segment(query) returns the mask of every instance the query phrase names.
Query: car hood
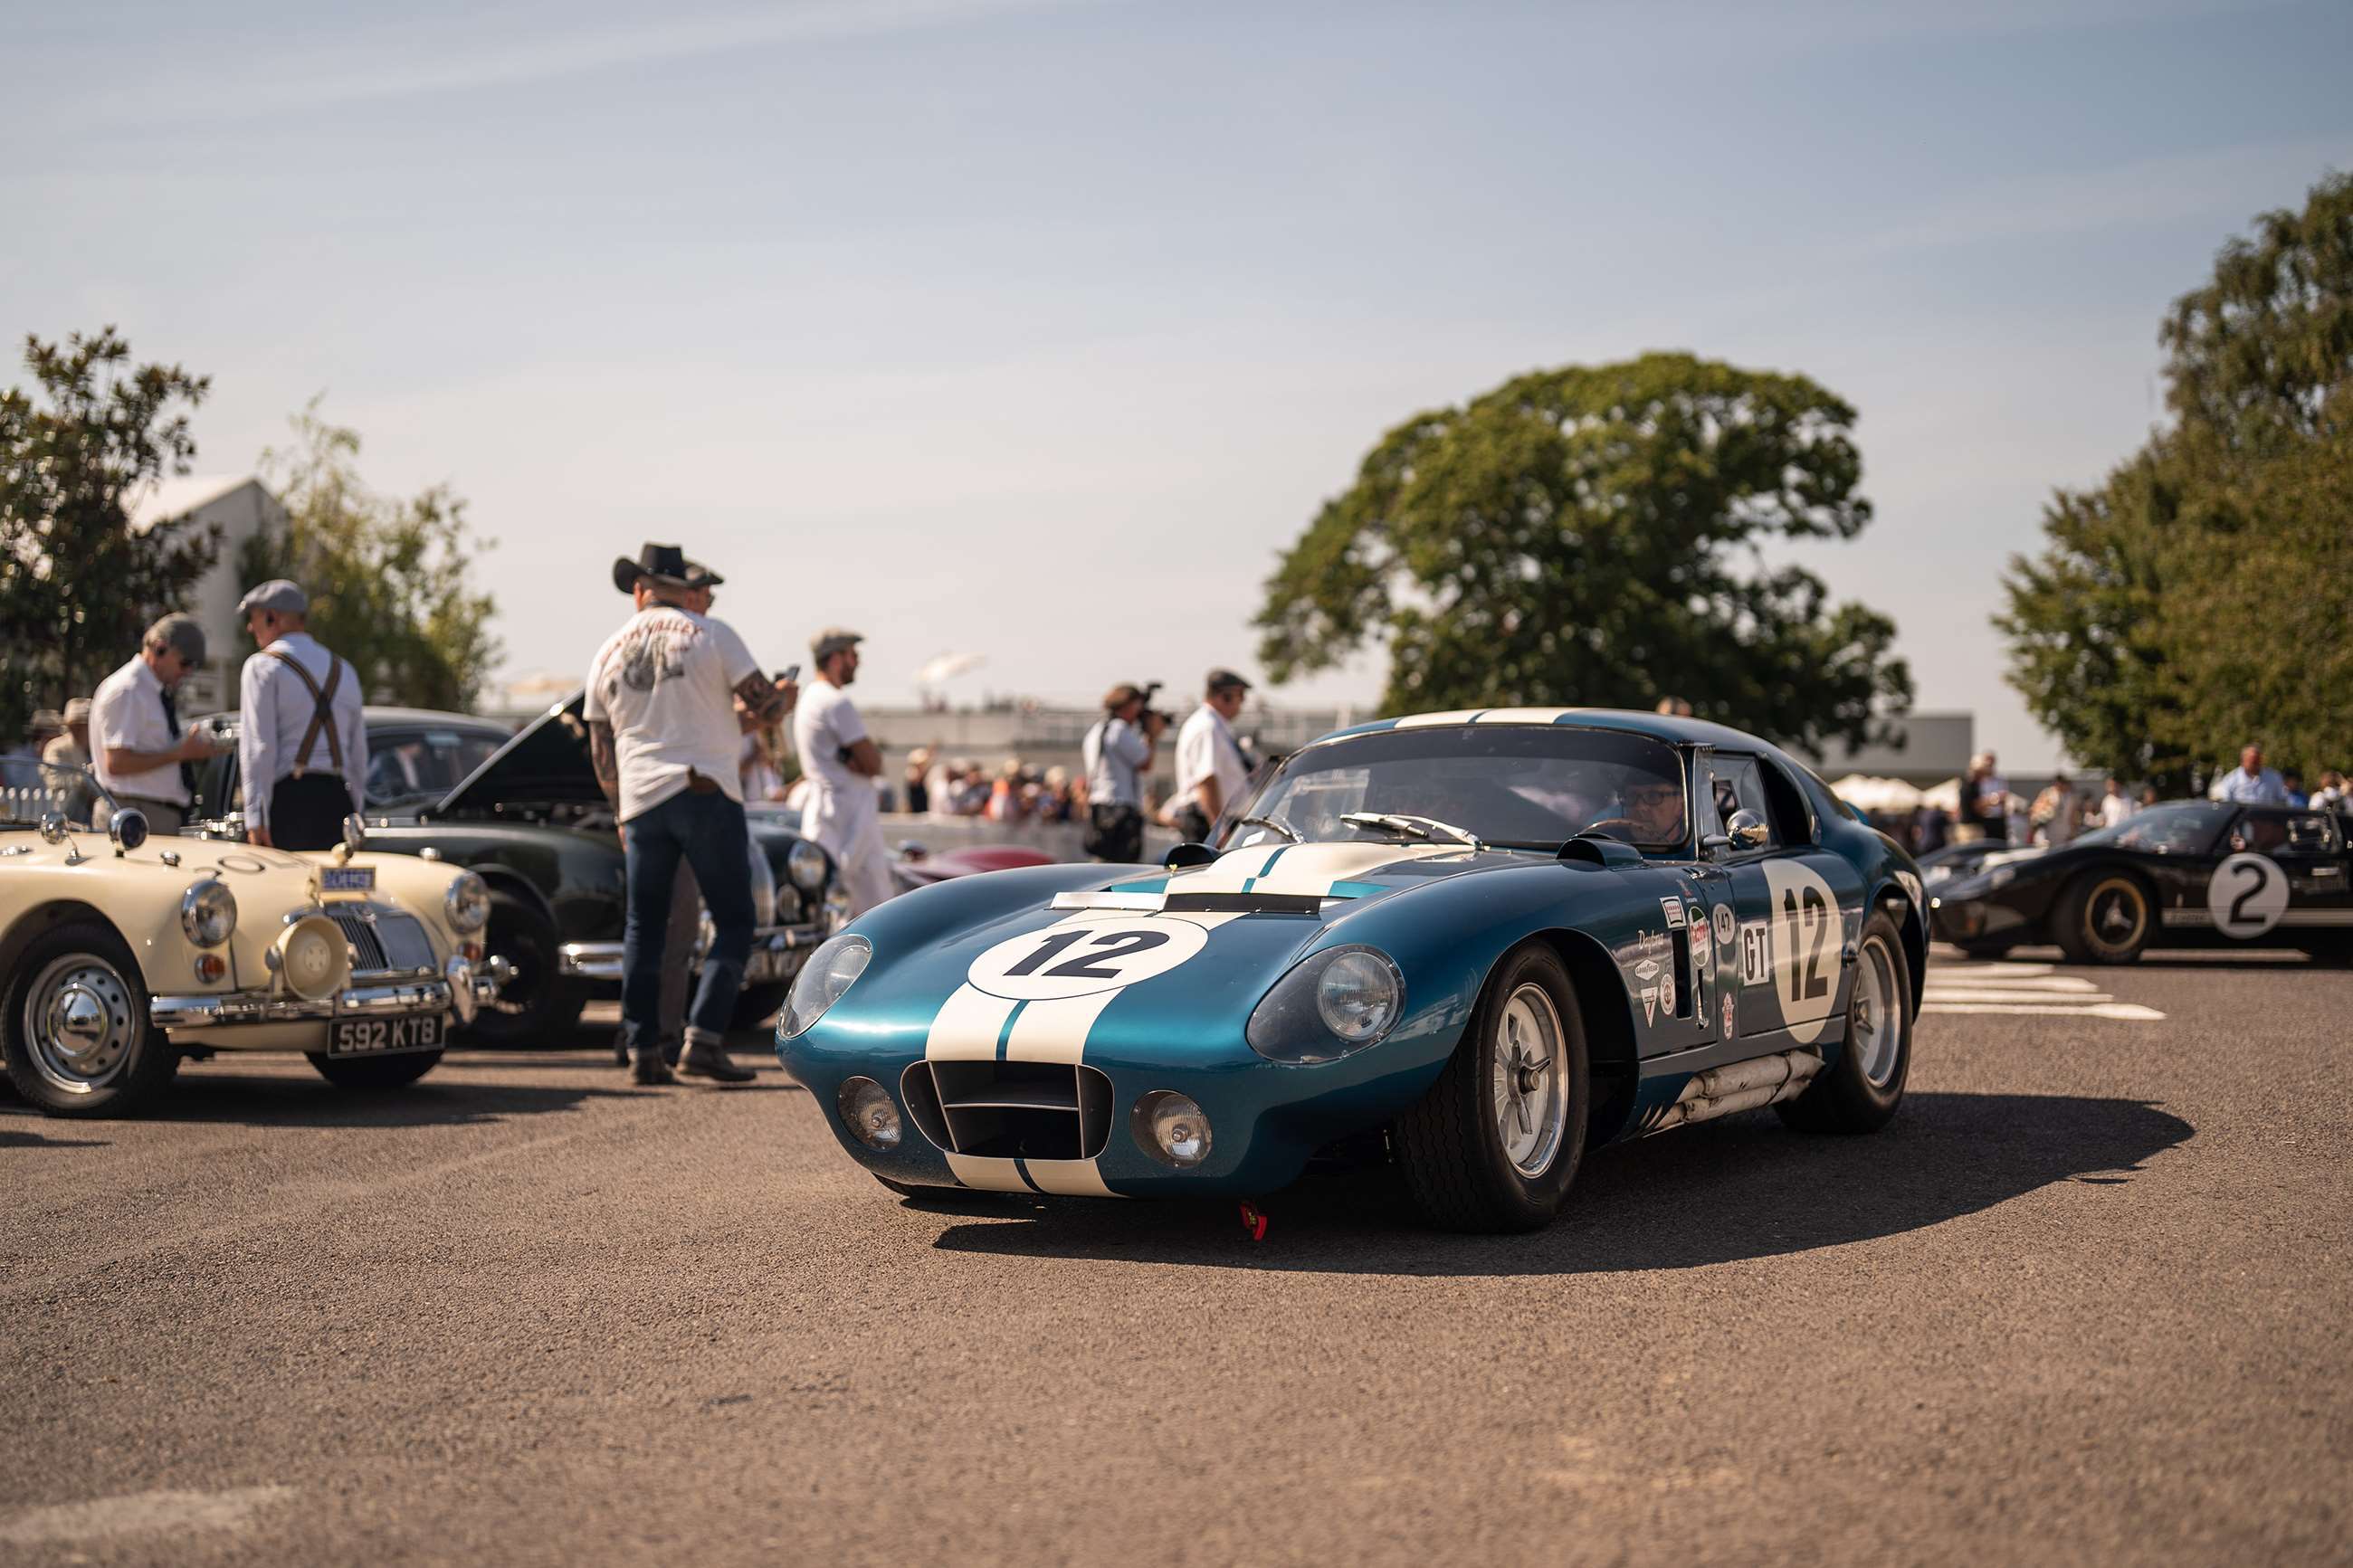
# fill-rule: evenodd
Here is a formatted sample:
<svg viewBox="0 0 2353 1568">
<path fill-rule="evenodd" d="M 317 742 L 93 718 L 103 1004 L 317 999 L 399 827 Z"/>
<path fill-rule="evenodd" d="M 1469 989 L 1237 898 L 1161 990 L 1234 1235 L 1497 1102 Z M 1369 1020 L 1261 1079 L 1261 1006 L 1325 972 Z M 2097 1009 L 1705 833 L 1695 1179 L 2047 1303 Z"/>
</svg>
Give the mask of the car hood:
<svg viewBox="0 0 2353 1568">
<path fill-rule="evenodd" d="M 1531 864 L 1535 856 L 1448 844 L 1389 842 L 1261 843 L 1224 852 L 1213 864 L 1141 878 L 1113 879 L 1102 886 L 1107 905 L 1122 895 L 1140 900 L 1159 899 L 1173 913 L 1190 909 L 1203 911 L 1325 913 L 1335 917 L 1362 907 L 1362 900 L 1382 899 L 1433 880 L 1491 867 Z"/>
<path fill-rule="evenodd" d="M 8 835 L 8 847 L 23 851 L 0 864 L 25 868 L 55 867 L 105 879 L 139 879 L 185 885 L 210 876 L 219 878 L 243 897 L 268 894 L 281 897 L 290 909 L 316 902 L 320 861 L 308 856 L 237 842 L 174 836 L 153 836 L 138 848 L 117 854 L 103 833 L 76 830 L 63 845 L 48 846 L 28 835 Z"/>
<path fill-rule="evenodd" d="M 501 806 L 563 805 L 600 805 L 607 802 L 591 763 L 582 713 L 584 694 L 576 692 L 527 725 L 446 795 L 434 808 L 435 816 L 464 811 L 487 811 Z"/>
</svg>

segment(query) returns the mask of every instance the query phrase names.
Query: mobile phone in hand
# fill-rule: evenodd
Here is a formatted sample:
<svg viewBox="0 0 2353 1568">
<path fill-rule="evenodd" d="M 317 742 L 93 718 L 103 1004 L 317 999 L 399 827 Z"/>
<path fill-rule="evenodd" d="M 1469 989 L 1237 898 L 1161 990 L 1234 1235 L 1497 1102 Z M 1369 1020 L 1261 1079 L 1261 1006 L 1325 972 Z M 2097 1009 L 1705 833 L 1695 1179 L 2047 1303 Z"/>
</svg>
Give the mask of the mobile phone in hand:
<svg viewBox="0 0 2353 1568">
<path fill-rule="evenodd" d="M 796 682 L 802 667 L 797 663 L 787 667 L 776 677 L 777 683 L 782 684 Z"/>
</svg>

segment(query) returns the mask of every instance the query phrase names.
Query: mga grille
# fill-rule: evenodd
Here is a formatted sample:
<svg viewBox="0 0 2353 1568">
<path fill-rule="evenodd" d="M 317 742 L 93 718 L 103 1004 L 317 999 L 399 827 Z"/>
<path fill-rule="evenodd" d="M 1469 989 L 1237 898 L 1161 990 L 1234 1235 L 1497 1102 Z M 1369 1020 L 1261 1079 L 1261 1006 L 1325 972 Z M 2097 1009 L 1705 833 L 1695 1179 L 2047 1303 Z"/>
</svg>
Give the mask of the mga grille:
<svg viewBox="0 0 2353 1568">
<path fill-rule="evenodd" d="M 328 912 L 352 949 L 354 974 L 428 971 L 435 967 L 432 948 L 418 920 L 406 913 L 376 911 L 353 908 L 331 908 Z"/>
<path fill-rule="evenodd" d="M 902 1078 L 902 1095 L 921 1131 L 943 1151 L 964 1154 L 1045 1161 L 1075 1161 L 1098 1157 L 1108 1141 L 1113 1097 L 1111 1080 L 1097 1069 L 1072 1063 L 989 1061 L 920 1061 L 910 1065 Z"/>
</svg>

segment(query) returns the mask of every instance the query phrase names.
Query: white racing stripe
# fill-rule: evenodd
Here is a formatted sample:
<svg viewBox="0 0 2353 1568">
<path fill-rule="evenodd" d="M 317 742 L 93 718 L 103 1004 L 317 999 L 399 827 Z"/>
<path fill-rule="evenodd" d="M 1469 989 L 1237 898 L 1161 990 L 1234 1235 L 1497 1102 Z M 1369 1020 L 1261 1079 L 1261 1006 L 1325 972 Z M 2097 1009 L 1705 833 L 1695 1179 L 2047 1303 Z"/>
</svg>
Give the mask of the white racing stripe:
<svg viewBox="0 0 2353 1568">
<path fill-rule="evenodd" d="M 1579 710 L 1567 708 L 1505 708 L 1485 710 L 1473 721 L 1481 725 L 1503 723 L 1551 724 Z"/>
<path fill-rule="evenodd" d="M 2139 1005 L 2106 1002 L 2083 1006 L 2061 1006 L 2033 1004 L 1972 1004 L 1952 1003 L 1923 1004 L 1923 1014 L 1958 1015 L 1993 1015 L 2086 1017 L 2140 1022 L 2162 1021 L 2167 1016 L 2163 1012 Z"/>
<path fill-rule="evenodd" d="M 1393 729 L 1403 730 L 1470 723 L 1481 715 L 1493 710 L 1460 710 L 1409 716 L 1398 720 Z"/>
<path fill-rule="evenodd" d="M 1932 964 L 1921 996 L 1923 1015 L 2052 1016 L 2152 1023 L 2165 1019 L 2165 1013 L 2141 1005 L 2117 1001 L 2094 981 L 2079 976 L 2055 974 L 2052 964 Z"/>
</svg>

